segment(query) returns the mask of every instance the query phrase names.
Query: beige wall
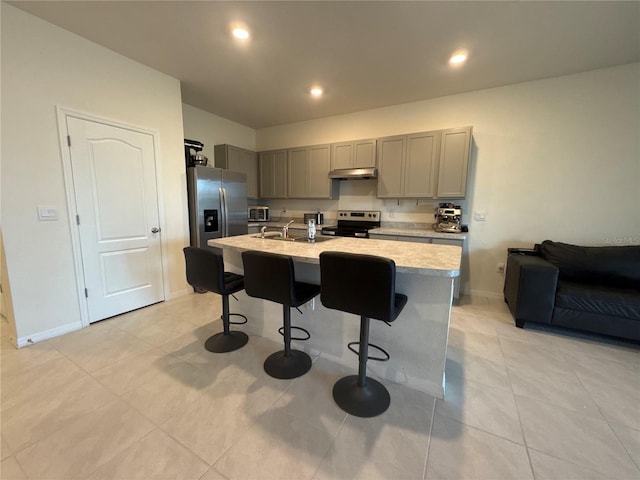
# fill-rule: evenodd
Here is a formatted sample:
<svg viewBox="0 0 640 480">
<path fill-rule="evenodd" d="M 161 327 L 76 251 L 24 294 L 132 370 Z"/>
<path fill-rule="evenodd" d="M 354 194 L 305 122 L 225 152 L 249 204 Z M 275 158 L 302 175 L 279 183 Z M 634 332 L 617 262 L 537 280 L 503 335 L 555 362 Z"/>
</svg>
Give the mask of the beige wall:
<svg viewBox="0 0 640 480">
<path fill-rule="evenodd" d="M 214 145 L 221 144 L 228 144 L 243 148 L 250 150 L 255 150 L 255 130 L 223 118 L 184 103 L 182 107 L 183 113 L 184 134 L 186 138 L 199 141 L 205 145 L 203 152 L 208 158 L 210 165 L 214 165 Z"/>
<path fill-rule="evenodd" d="M 469 281 L 462 287 L 468 292 L 501 295 L 503 277 L 496 272 L 497 263 L 505 261 L 507 246 L 530 246 L 545 239 L 592 245 L 627 243 L 640 243 L 640 63 L 623 66 L 451 96 L 259 130 L 256 137 L 257 149 L 262 150 L 472 125 L 474 140 L 468 198 L 461 203 L 464 209 L 464 222 L 469 224 Z M 309 202 L 270 201 L 273 210 L 314 208 L 319 204 L 327 210 L 338 208 L 370 208 L 382 210 L 384 221 L 432 221 L 435 202 L 402 200 L 379 200 L 374 198 L 375 182 L 342 182 L 339 201 Z M 483 223 L 473 221 L 474 209 L 487 212 L 487 221 Z"/>
<path fill-rule="evenodd" d="M 181 248 L 188 243 L 183 142 L 182 107 L 179 81 L 124 57 L 12 7 L 2 2 L 2 107 L 2 158 L 1 213 L 8 271 L 10 278 L 18 339 L 41 338 L 72 328 L 81 320 L 71 245 L 70 224 L 68 216 L 55 106 L 60 106 L 156 131 L 159 139 L 158 163 L 164 216 L 162 220 L 163 250 L 166 260 L 169 291 L 173 294 L 187 291 Z M 59 213 L 59 221 L 37 222 L 37 205 L 55 205 Z"/>
</svg>

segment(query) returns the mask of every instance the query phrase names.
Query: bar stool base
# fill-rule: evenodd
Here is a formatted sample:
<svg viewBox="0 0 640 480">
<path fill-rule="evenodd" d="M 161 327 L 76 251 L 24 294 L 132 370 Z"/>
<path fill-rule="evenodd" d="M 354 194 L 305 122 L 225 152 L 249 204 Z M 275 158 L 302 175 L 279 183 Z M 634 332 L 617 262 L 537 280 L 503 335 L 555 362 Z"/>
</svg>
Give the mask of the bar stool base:
<svg viewBox="0 0 640 480">
<path fill-rule="evenodd" d="M 337 405 L 344 411 L 352 415 L 360 417 L 373 417 L 384 413 L 388 408 L 390 404 L 390 395 L 386 387 L 376 380 L 366 376 L 366 385 L 362 387 L 358 385 L 358 375 L 351 375 L 342 378 L 335 383 L 333 389 L 333 398 Z"/>
<path fill-rule="evenodd" d="M 285 357 L 285 350 L 271 354 L 264 362 L 264 369 L 266 373 L 272 377 L 280 379 L 291 379 L 299 377 L 303 375 L 310 370 L 312 362 L 308 354 L 304 352 L 296 350 L 291 350 L 289 355 Z"/>
<path fill-rule="evenodd" d="M 205 343 L 205 349 L 211 352 L 218 353 L 227 353 L 238 349 L 244 346 L 248 341 L 248 336 L 244 332 L 238 331 L 231 331 L 228 335 L 221 332 L 216 334 L 208 338 Z"/>
</svg>

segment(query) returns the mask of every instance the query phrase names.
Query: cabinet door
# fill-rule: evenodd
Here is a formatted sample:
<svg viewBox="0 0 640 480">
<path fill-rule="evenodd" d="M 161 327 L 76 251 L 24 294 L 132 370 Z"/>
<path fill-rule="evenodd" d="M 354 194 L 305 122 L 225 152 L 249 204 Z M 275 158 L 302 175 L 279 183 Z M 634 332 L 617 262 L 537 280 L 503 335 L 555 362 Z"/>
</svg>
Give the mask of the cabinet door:
<svg viewBox="0 0 640 480">
<path fill-rule="evenodd" d="M 406 136 L 395 136 L 378 139 L 378 170 L 377 197 L 382 198 L 397 198 L 402 197 L 403 166 L 406 142 Z"/>
<path fill-rule="evenodd" d="M 255 152 L 245 150 L 241 150 L 241 163 L 247 176 L 247 197 L 253 199 L 258 199 L 258 179 L 257 156 Z"/>
<path fill-rule="evenodd" d="M 376 139 L 369 139 L 367 140 L 358 140 L 353 142 L 353 166 L 356 168 L 376 167 Z"/>
<path fill-rule="evenodd" d="M 288 194 L 288 198 L 306 198 L 308 194 L 307 180 L 308 176 L 309 152 L 305 146 L 304 148 L 292 149 L 288 150 L 288 184 L 287 188 Z"/>
<path fill-rule="evenodd" d="M 437 196 L 441 198 L 464 198 L 466 194 L 467 175 L 470 150 L 471 134 L 471 127 L 464 127 L 462 128 L 451 129 L 442 131 L 440 158 L 437 189 Z"/>
<path fill-rule="evenodd" d="M 340 143 L 335 143 L 331 145 L 331 169 L 341 169 L 352 168 L 353 164 L 353 142 L 344 142 Z"/>
<path fill-rule="evenodd" d="M 400 241 L 410 242 L 415 243 L 432 243 L 432 239 L 427 237 L 411 236 L 404 235 L 400 235 L 396 238 Z"/>
<path fill-rule="evenodd" d="M 438 163 L 438 157 L 440 145 L 440 132 L 436 131 L 407 135 L 406 154 L 404 168 L 404 187 L 403 194 L 406 197 L 423 198 L 431 198 L 435 196 L 436 188 L 436 179 Z"/>
<path fill-rule="evenodd" d="M 457 246 L 463 248 L 464 240 L 460 239 L 460 240 L 456 239 L 446 238 L 433 238 L 432 242 L 433 244 Z"/>
<path fill-rule="evenodd" d="M 282 150 L 278 151 L 259 152 L 259 166 L 260 178 L 259 182 L 260 188 L 260 198 L 286 198 L 286 177 L 287 173 L 286 156 L 286 151 Z"/>
<path fill-rule="evenodd" d="M 284 150 L 274 152 L 273 165 L 274 189 L 272 198 L 287 198 L 287 152 Z"/>
<path fill-rule="evenodd" d="M 228 145 L 226 149 L 226 168 L 231 171 L 237 171 L 243 173 L 247 176 L 247 197 L 253 199 L 258 199 L 258 170 L 256 153 L 248 150 Z M 218 159 L 216 150 L 216 164 L 217 166 Z"/>
<path fill-rule="evenodd" d="M 399 238 L 395 235 L 380 234 L 370 233 L 369 236 L 370 239 L 387 240 L 396 240 Z"/>
<path fill-rule="evenodd" d="M 274 192 L 274 152 L 261 152 L 259 155 L 259 184 L 260 198 L 273 198 Z"/>
<path fill-rule="evenodd" d="M 308 163 L 308 176 L 307 183 L 308 189 L 307 193 L 309 198 L 323 198 L 327 199 L 331 198 L 331 180 L 327 177 L 331 167 L 330 156 L 330 145 L 318 145 L 309 148 Z"/>
</svg>

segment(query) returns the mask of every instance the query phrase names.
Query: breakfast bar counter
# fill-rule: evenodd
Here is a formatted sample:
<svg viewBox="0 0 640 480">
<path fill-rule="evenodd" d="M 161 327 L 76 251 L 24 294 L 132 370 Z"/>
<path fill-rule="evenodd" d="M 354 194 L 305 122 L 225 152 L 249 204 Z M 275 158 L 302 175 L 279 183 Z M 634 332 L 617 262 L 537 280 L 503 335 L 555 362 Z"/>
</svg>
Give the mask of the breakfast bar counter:
<svg viewBox="0 0 640 480">
<path fill-rule="evenodd" d="M 268 238 L 257 238 L 255 234 L 209 240 L 209 246 L 223 249 L 225 270 L 243 274 L 241 252 L 248 250 L 254 250 L 291 256 L 294 260 L 297 280 L 316 284 L 320 284 L 319 255 L 323 250 L 376 255 L 392 259 L 396 264 L 396 292 L 408 295 L 408 303 L 391 327 L 382 322 L 371 321 L 370 343 L 379 345 L 391 354 L 389 362 L 369 362 L 368 370 L 373 376 L 409 386 L 440 398 L 444 397 L 444 372 L 454 280 L 459 274 L 462 249 L 456 246 L 428 244 L 383 240 L 346 238 L 320 238 L 318 242 L 310 243 L 303 239 L 293 241 Z M 319 298 L 301 307 L 302 315 L 292 309 L 292 324 L 306 328 L 312 335 L 306 342 L 294 341 L 295 348 L 305 351 L 313 357 L 320 356 L 352 368 L 357 366 L 357 357 L 347 347 L 347 343 L 359 339 L 359 316 L 323 308 Z M 282 325 L 282 305 L 247 296 L 243 291 L 236 294 L 240 302 L 231 302 L 231 311 L 244 314 L 250 320 L 241 327 L 246 333 L 263 336 L 281 344 L 282 339 L 277 330 Z"/>
</svg>

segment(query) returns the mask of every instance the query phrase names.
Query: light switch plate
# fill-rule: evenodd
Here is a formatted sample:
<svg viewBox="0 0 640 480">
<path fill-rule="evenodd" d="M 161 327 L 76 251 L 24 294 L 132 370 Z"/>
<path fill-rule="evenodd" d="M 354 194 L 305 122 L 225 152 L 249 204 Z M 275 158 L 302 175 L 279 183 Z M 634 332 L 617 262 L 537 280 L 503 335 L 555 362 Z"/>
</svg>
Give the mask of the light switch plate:
<svg viewBox="0 0 640 480">
<path fill-rule="evenodd" d="M 59 219 L 58 212 L 57 208 L 53 206 L 38 206 L 38 217 L 39 221 L 56 221 Z"/>
<path fill-rule="evenodd" d="M 486 221 L 486 217 L 487 215 L 485 211 L 479 211 L 479 210 L 474 212 L 474 220 L 477 221 L 482 222 Z"/>
</svg>

